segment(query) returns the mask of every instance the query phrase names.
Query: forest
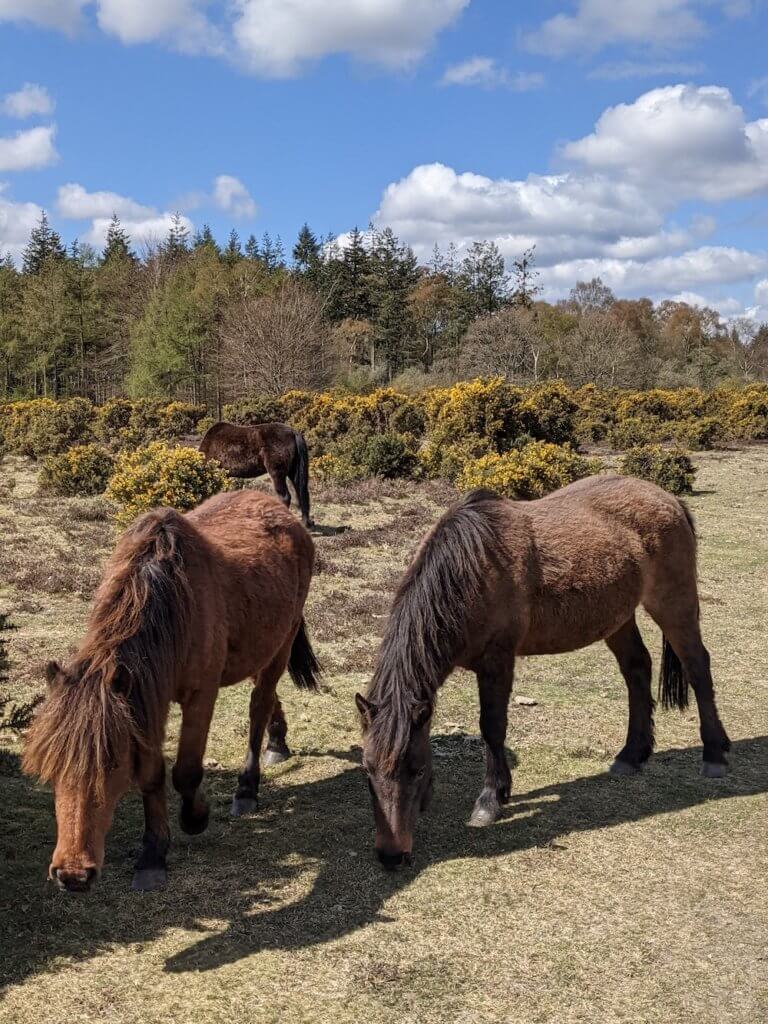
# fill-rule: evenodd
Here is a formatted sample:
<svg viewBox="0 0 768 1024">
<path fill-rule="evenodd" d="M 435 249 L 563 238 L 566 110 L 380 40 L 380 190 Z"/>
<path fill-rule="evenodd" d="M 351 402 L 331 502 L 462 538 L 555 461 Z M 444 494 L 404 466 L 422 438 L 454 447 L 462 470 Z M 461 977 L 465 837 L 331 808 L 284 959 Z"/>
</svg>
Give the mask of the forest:
<svg viewBox="0 0 768 1024">
<path fill-rule="evenodd" d="M 542 301 L 534 248 L 520 255 L 509 268 L 494 242 L 478 241 L 464 251 L 435 249 L 427 266 L 388 229 L 355 230 L 341 239 L 319 237 L 305 224 L 291 250 L 267 234 L 241 241 L 235 229 L 221 246 L 206 225 L 192 237 L 178 216 L 164 240 L 135 245 L 115 215 L 102 252 L 77 241 L 66 247 L 44 213 L 25 247 L 20 268 L 8 255 L 0 260 L 0 399 L 85 397 L 99 404 L 117 395 L 204 403 L 219 416 L 224 404 L 258 394 L 276 397 L 291 389 L 315 390 L 336 386 L 360 392 L 392 383 L 404 390 L 486 376 L 501 376 L 515 384 L 535 384 L 557 377 L 576 387 L 713 387 L 724 382 L 768 379 L 768 325 L 745 319 L 727 322 L 714 310 L 680 302 L 617 298 L 600 279 L 575 283 L 568 297 L 555 303 Z"/>
</svg>

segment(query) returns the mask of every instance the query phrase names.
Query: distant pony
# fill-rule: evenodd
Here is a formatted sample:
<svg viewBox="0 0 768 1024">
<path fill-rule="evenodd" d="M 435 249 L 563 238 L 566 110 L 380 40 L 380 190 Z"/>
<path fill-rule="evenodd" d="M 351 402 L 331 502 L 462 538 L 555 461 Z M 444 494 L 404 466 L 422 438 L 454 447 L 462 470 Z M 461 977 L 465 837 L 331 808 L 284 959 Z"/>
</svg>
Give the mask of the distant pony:
<svg viewBox="0 0 768 1024">
<path fill-rule="evenodd" d="M 303 612 L 313 570 L 314 548 L 310 535 L 276 499 L 253 490 L 217 495 L 186 515 L 167 508 L 146 513 L 123 534 L 105 570 L 89 619 L 86 635 L 75 657 L 65 667 L 51 661 L 47 667 L 49 694 L 27 735 L 23 768 L 54 786 L 57 840 L 48 875 L 67 891 L 87 891 L 102 869 L 106 838 L 118 800 L 132 788 L 139 788 L 144 798 L 145 832 L 133 882 L 134 890 L 156 889 L 165 885 L 169 831 L 163 746 L 171 702 L 181 704 L 182 717 L 172 783 L 181 796 L 180 826 L 190 835 L 206 829 L 210 812 L 201 787 L 207 738 L 219 688 L 252 678 L 248 751 L 231 807 L 234 817 L 257 810 L 262 740 L 271 718 L 284 748 L 285 721 L 276 711 L 276 686 L 286 667 L 297 686 L 315 690 L 319 668 L 306 634 Z"/>
<path fill-rule="evenodd" d="M 247 426 L 218 422 L 207 431 L 200 445 L 200 450 L 206 457 L 217 460 L 233 478 L 252 478 L 268 473 L 278 496 L 289 509 L 291 498 L 286 481 L 290 480 L 294 487 L 304 525 L 311 528 L 309 484 L 309 457 L 306 442 L 302 434 L 284 423 L 266 423 Z"/>
</svg>

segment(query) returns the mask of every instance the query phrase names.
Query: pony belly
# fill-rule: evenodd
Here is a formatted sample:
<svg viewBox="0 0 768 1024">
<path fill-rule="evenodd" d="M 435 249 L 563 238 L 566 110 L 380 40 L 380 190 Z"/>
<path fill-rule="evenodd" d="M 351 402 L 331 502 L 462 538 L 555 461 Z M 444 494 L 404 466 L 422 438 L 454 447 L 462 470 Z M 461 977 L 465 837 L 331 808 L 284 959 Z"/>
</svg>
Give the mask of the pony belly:
<svg viewBox="0 0 768 1024">
<path fill-rule="evenodd" d="M 534 614 L 530 627 L 517 650 L 518 655 L 560 654 L 573 651 L 603 640 L 612 635 L 631 618 L 637 605 L 628 602 L 617 605 L 609 601 L 588 610 L 580 609 L 569 614 L 548 615 Z"/>
</svg>

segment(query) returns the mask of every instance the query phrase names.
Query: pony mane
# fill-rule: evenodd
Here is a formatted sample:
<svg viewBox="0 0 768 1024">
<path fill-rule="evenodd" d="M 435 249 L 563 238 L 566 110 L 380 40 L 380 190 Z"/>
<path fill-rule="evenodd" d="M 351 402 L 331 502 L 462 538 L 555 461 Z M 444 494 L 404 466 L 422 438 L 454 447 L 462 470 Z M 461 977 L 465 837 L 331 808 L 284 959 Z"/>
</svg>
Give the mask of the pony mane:
<svg viewBox="0 0 768 1024">
<path fill-rule="evenodd" d="M 92 789 L 97 797 L 103 796 L 106 775 L 128 743 L 134 747 L 134 757 L 161 749 L 168 707 L 172 699 L 177 666 L 188 657 L 192 595 L 184 567 L 184 549 L 197 538 L 194 529 L 178 512 L 164 508 L 142 516 L 121 538 L 108 563 L 90 614 L 86 635 L 73 663 L 63 672 L 64 680 L 53 688 L 28 733 L 23 762 L 25 771 L 47 781 L 60 781 Z"/>
<path fill-rule="evenodd" d="M 466 641 L 467 615 L 482 590 L 485 569 L 489 561 L 496 561 L 500 542 L 502 499 L 489 490 L 476 490 L 468 494 L 444 515 L 423 542 L 397 589 L 367 699 L 377 707 L 370 724 L 369 735 L 379 763 L 386 772 L 392 772 L 408 745 L 415 708 L 426 703 L 432 709 L 437 691 L 453 667 L 455 658 Z"/>
</svg>

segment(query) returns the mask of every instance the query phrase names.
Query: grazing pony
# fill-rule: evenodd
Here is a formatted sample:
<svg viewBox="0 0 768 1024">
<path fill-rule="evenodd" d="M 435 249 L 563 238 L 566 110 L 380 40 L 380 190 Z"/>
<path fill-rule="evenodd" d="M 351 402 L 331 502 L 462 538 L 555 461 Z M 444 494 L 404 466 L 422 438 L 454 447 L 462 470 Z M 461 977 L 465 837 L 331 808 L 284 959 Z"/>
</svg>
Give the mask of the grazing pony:
<svg viewBox="0 0 768 1024">
<path fill-rule="evenodd" d="M 654 748 L 651 660 L 634 619 L 641 604 L 664 632 L 660 688 L 662 705 L 686 708 L 690 682 L 698 704 L 703 744 L 703 775 L 724 776 L 730 743 L 716 711 L 709 655 L 701 640 L 696 575 L 696 544 L 693 523 L 685 505 L 655 485 L 628 477 L 600 476 L 579 481 L 538 501 L 512 502 L 487 491 L 471 492 L 448 511 L 425 539 L 397 591 L 368 693 L 356 697 L 364 734 L 363 761 L 373 799 L 378 856 L 385 866 L 395 867 L 410 857 L 415 820 L 430 798 L 432 778 L 429 732 L 437 691 L 455 666 L 475 671 L 479 687 L 481 732 L 486 744 L 486 775 L 469 823 L 478 827 L 494 822 L 510 796 L 511 776 L 504 750 L 515 657 L 566 652 L 604 639 L 616 658 L 629 691 L 629 725 L 626 743 L 611 767 L 615 775 L 637 773 Z"/>
<path fill-rule="evenodd" d="M 302 434 L 284 423 L 268 423 L 244 426 L 219 421 L 208 430 L 201 441 L 200 450 L 206 457 L 217 460 L 232 478 L 250 478 L 269 473 L 277 494 L 286 507 L 290 507 L 291 497 L 286 480 L 290 480 L 294 487 L 304 525 L 311 528 L 309 484 L 309 457 L 306 442 Z"/>
<path fill-rule="evenodd" d="M 146 513 L 124 533 L 106 567 L 79 650 L 68 665 L 48 664 L 49 693 L 27 736 L 23 762 L 25 770 L 54 785 L 57 840 L 48 875 L 64 890 L 86 891 L 103 867 L 105 839 L 118 801 L 132 787 L 142 791 L 146 826 L 132 887 L 141 891 L 164 885 L 169 837 L 163 744 L 170 702 L 181 704 L 182 719 L 172 783 L 181 796 L 180 826 L 191 835 L 205 830 L 210 812 L 201 788 L 204 752 L 218 689 L 251 677 L 250 726 L 247 756 L 232 805 L 233 816 L 256 810 L 262 738 L 275 708 L 277 682 L 287 667 L 296 685 L 315 690 L 319 668 L 305 632 L 303 611 L 313 569 L 314 546 L 306 530 L 274 497 L 251 491 L 217 495 L 186 515 L 167 508 Z M 284 745 L 284 721 L 280 712 L 273 725 Z"/>
</svg>

